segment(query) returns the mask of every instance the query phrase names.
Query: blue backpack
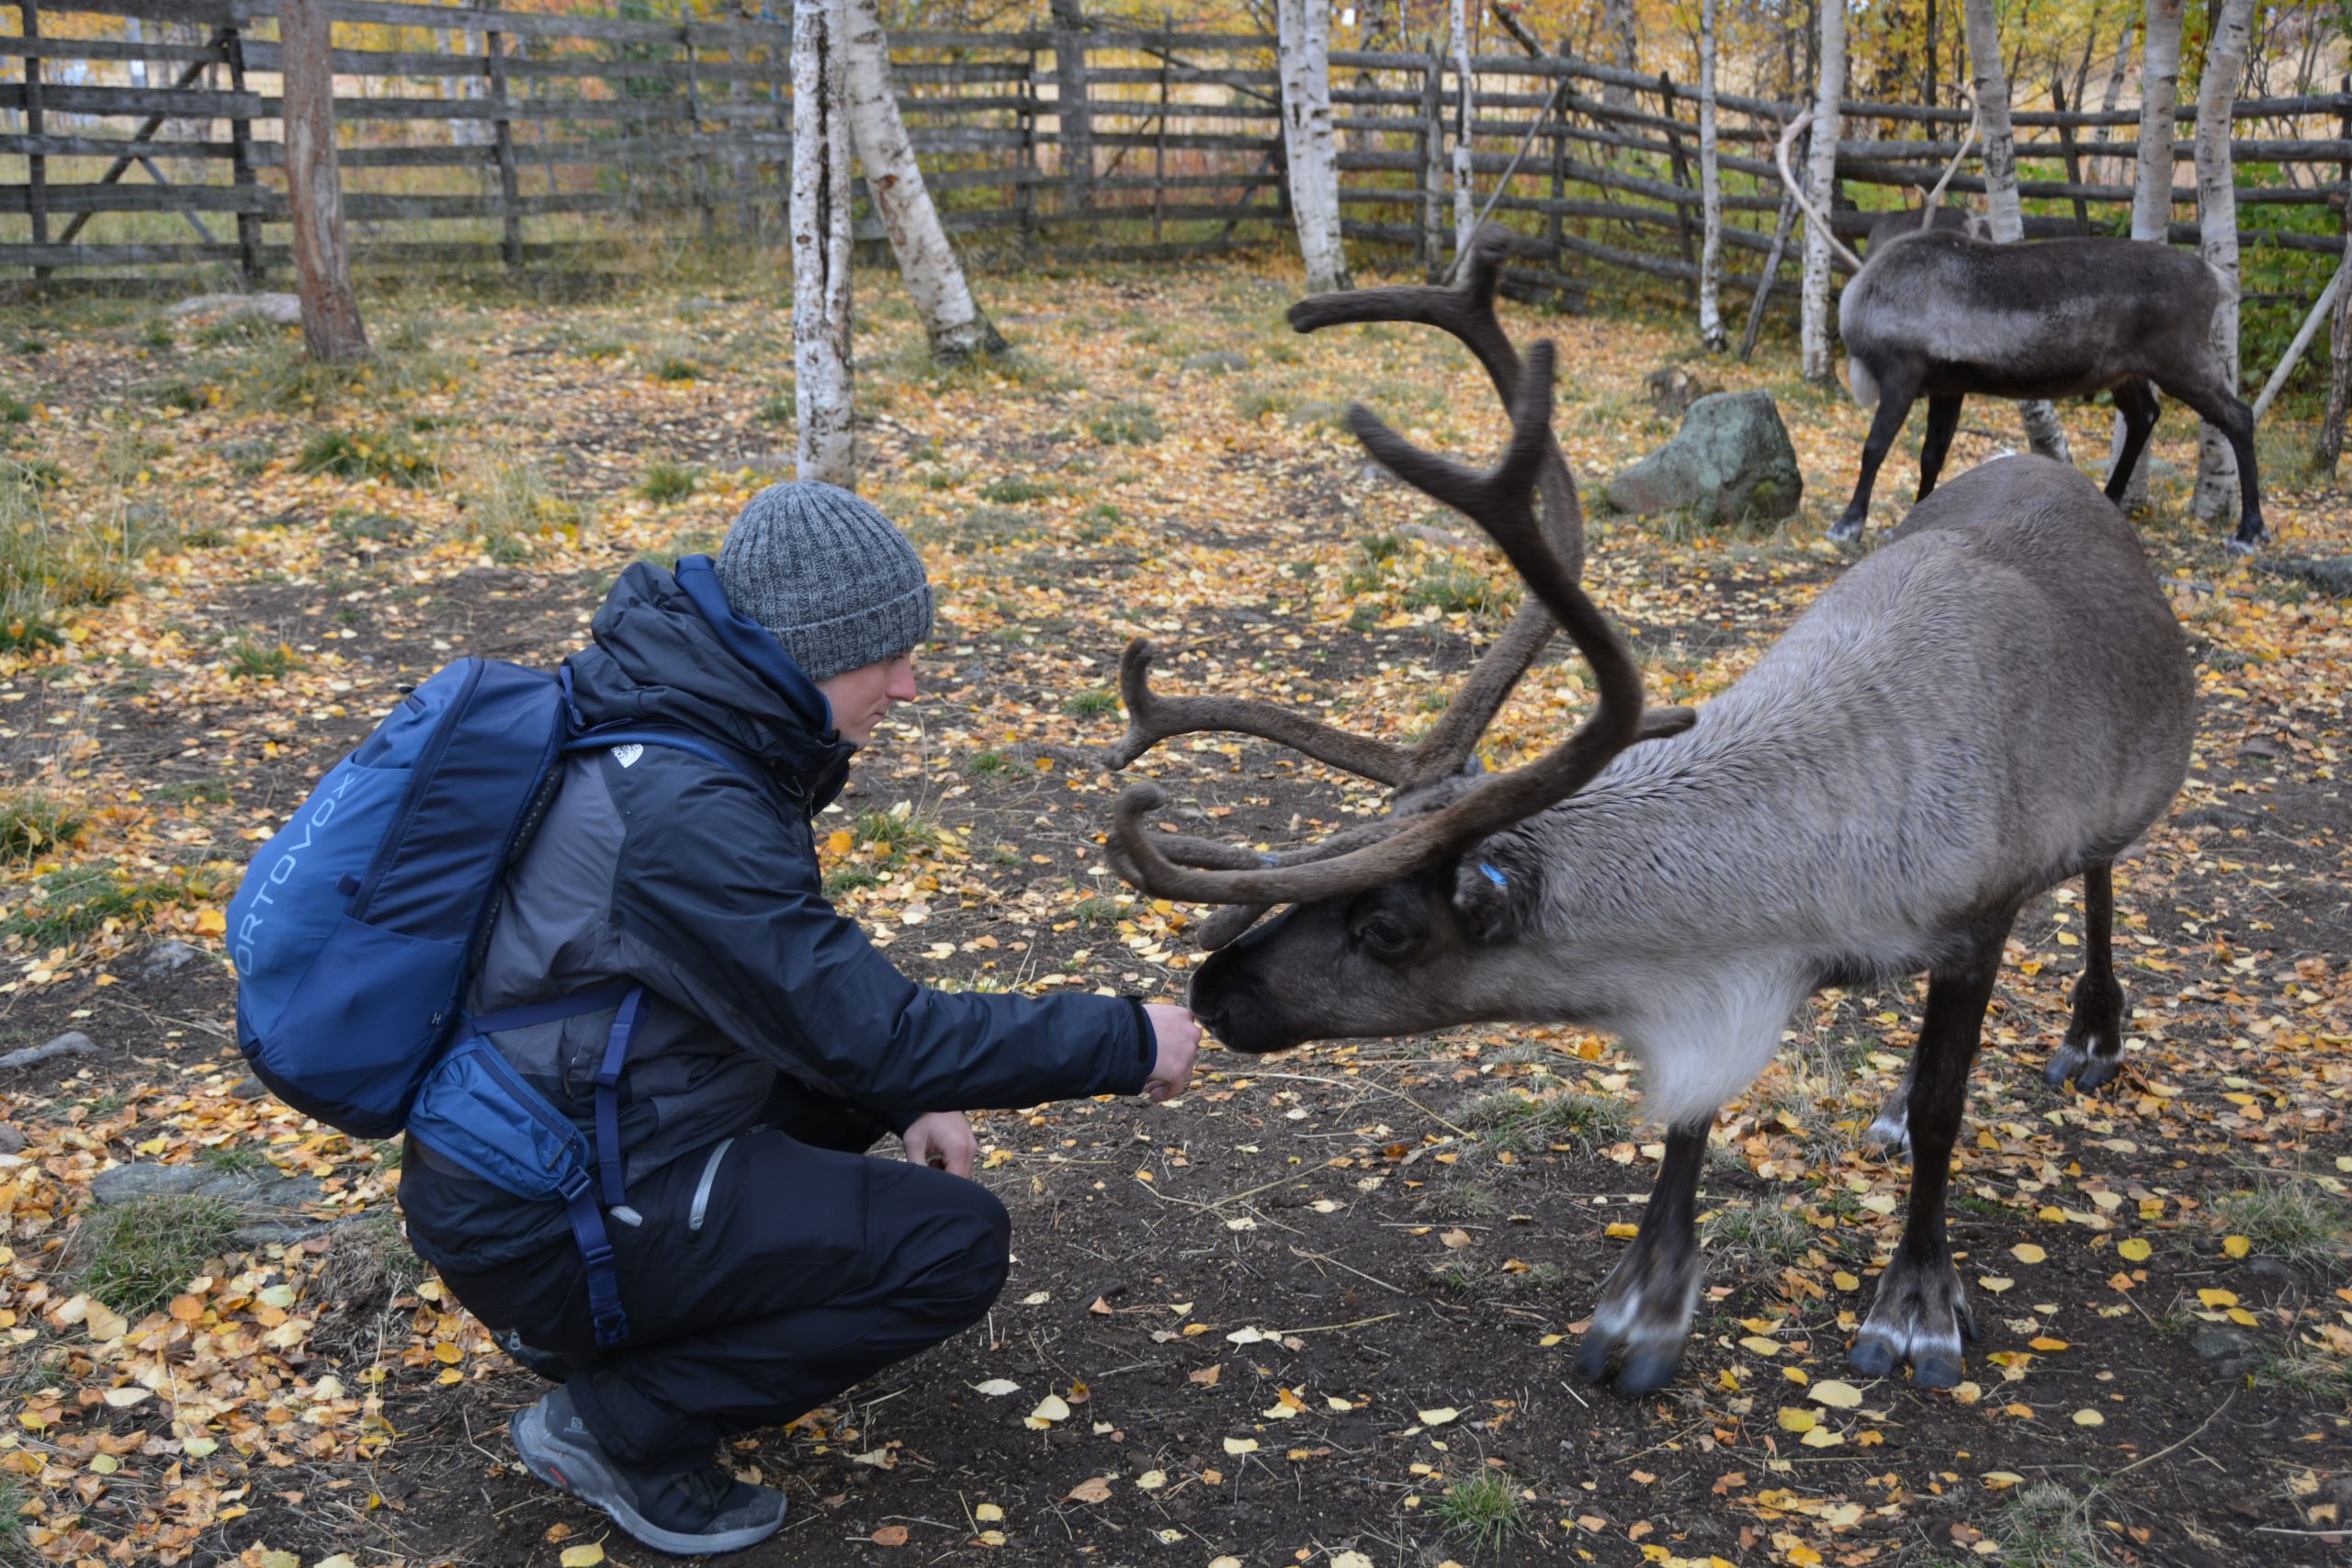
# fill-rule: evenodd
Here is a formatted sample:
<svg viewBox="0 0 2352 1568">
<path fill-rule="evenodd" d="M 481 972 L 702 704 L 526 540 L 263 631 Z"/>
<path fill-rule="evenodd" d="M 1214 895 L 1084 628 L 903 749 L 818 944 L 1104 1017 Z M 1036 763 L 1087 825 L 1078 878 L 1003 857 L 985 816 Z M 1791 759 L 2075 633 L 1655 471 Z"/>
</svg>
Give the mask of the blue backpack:
<svg viewBox="0 0 2352 1568">
<path fill-rule="evenodd" d="M 227 912 L 227 941 L 238 976 L 238 1042 L 255 1075 L 286 1104 L 356 1137 L 384 1138 L 411 1128 L 432 1148 L 523 1200 L 562 1200 L 586 1265 L 598 1345 L 618 1345 L 628 1337 L 601 1209 L 624 1207 L 616 1087 L 641 1009 L 642 987 L 625 985 L 471 1018 L 461 1010 L 466 986 L 487 944 L 509 871 L 553 801 L 566 751 L 638 742 L 687 750 L 756 778 L 752 764 L 728 749 L 679 731 L 640 727 L 580 728 L 568 667 L 554 674 L 466 657 L 412 690 L 363 743 L 327 773 L 291 820 L 256 852 Z M 486 1037 L 489 1033 L 617 1008 L 594 1082 L 595 1173 L 580 1129 L 516 1073 Z"/>
</svg>

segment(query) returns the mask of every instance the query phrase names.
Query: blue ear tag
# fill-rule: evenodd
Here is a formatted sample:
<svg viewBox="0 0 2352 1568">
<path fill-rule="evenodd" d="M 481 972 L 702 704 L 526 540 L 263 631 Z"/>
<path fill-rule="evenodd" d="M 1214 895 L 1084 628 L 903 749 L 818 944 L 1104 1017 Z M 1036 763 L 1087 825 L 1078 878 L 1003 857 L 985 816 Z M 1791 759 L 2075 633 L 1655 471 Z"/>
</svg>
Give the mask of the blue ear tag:
<svg viewBox="0 0 2352 1568">
<path fill-rule="evenodd" d="M 1476 868 L 1496 886 L 1508 888 L 1509 883 L 1506 874 L 1489 863 L 1479 862 Z"/>
</svg>

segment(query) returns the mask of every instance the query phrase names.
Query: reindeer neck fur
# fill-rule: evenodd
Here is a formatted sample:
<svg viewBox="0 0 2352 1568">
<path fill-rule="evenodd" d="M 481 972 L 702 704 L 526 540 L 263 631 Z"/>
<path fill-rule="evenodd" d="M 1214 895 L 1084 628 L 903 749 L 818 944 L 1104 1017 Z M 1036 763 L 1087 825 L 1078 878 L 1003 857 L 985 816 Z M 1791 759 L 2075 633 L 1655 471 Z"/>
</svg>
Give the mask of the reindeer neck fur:
<svg viewBox="0 0 2352 1568">
<path fill-rule="evenodd" d="M 1836 581 L 1734 688 L 1704 705 L 1690 732 L 1633 748 L 1577 796 L 1480 846 L 1518 887 L 1520 948 L 1544 961 L 1506 964 L 1520 1017 L 1540 1009 L 1618 1032 L 1645 1058 L 1647 1107 L 1663 1121 L 1709 1111 L 1761 1070 L 1796 1004 L 1818 986 L 1933 968 L 1954 950 L 1975 913 L 2030 895 L 2120 849 L 2163 809 L 2186 771 L 2189 672 L 2178 630 L 2121 520 L 2087 482 L 2038 458 L 1991 464 L 1937 493 L 1897 539 Z M 2107 676 L 2081 668 L 2086 649 L 2100 649 Z"/>
</svg>

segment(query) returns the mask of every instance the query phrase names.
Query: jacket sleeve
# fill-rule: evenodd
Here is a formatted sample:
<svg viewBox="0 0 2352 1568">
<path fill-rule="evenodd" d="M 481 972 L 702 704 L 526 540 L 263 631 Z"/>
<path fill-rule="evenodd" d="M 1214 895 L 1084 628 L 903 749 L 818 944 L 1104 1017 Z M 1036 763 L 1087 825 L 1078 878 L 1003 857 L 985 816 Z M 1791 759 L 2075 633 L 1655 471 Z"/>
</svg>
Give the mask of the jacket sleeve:
<svg viewBox="0 0 2352 1568">
<path fill-rule="evenodd" d="M 1125 998 L 1074 993 L 1040 998 L 936 991 L 912 983 L 825 900 L 805 837 L 749 782 L 682 760 L 615 792 L 627 825 L 612 899 L 615 921 L 708 989 L 719 1021 L 742 1032 L 742 1043 L 782 1066 L 811 1069 L 854 1099 L 885 1112 L 1013 1108 L 1057 1099 L 1139 1091 L 1147 1080 L 1153 1052 L 1141 1007 Z"/>
</svg>

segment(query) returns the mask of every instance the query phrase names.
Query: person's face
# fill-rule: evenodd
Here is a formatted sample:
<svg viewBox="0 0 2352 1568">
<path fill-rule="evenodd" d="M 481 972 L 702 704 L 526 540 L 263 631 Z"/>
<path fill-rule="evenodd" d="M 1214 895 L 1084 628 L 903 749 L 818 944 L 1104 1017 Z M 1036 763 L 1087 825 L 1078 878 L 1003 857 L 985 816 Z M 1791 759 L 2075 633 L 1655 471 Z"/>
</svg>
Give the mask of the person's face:
<svg viewBox="0 0 2352 1568">
<path fill-rule="evenodd" d="M 913 701 L 917 695 L 914 652 L 910 651 L 895 659 L 873 663 L 841 672 L 816 682 L 830 703 L 836 728 L 844 739 L 861 747 L 868 742 L 876 728 L 897 703 Z"/>
</svg>

